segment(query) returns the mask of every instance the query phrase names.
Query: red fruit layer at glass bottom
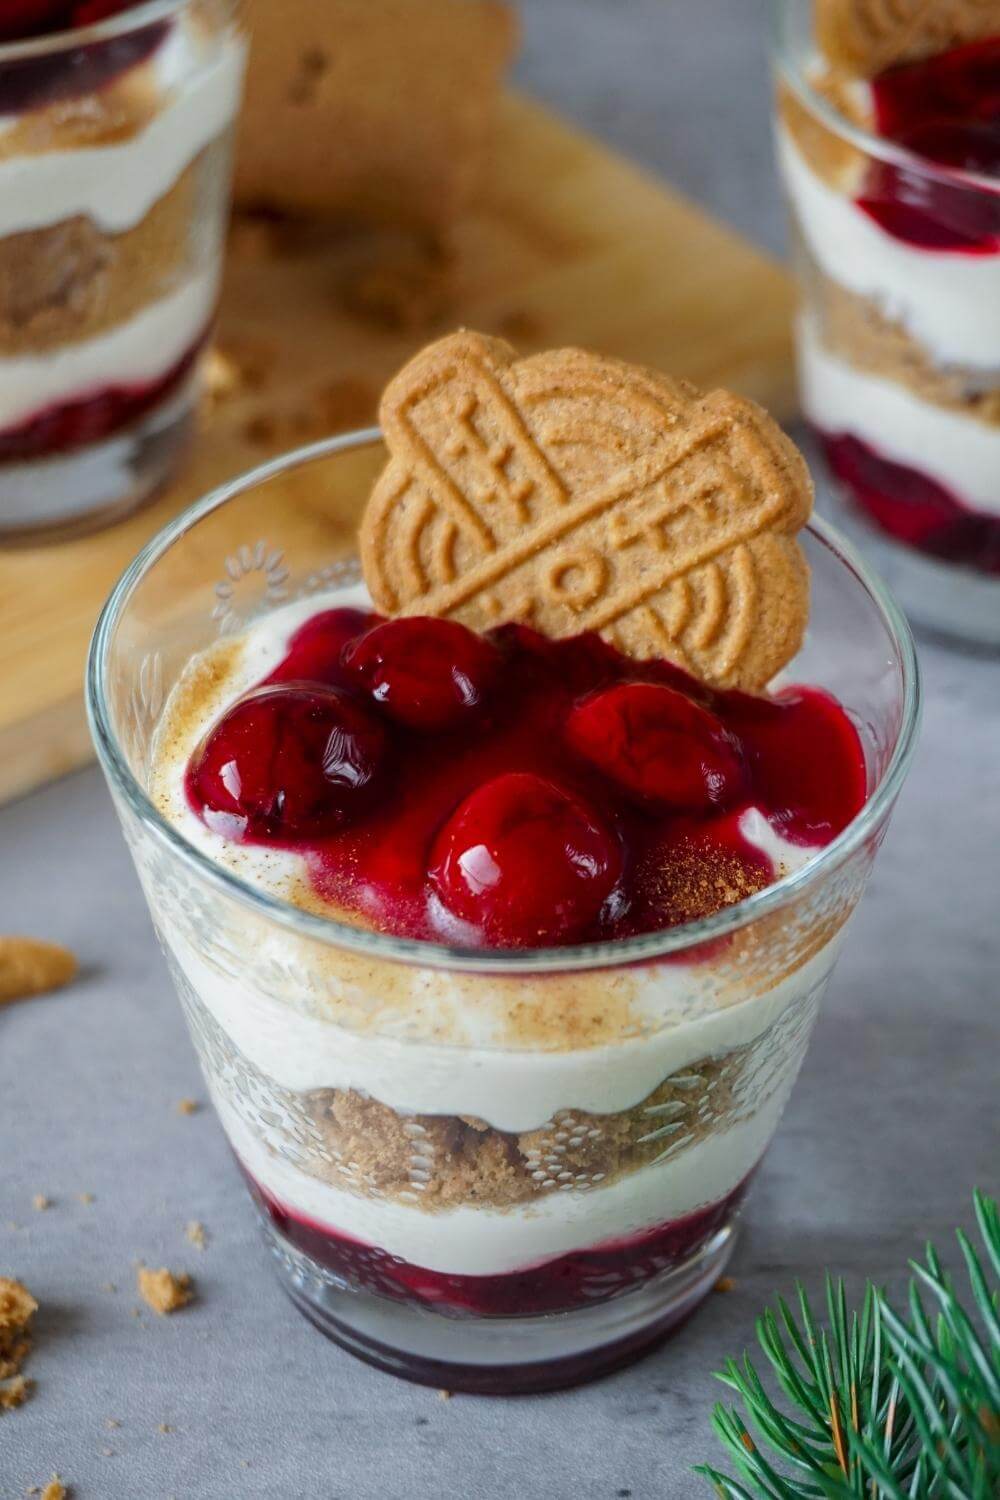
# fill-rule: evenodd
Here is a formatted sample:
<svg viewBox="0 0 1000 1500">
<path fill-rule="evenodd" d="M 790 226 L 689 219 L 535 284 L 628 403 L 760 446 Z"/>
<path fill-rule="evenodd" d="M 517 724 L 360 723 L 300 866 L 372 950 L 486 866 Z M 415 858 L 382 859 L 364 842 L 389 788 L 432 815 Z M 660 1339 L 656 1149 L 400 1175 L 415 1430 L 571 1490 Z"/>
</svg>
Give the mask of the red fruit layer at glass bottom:
<svg viewBox="0 0 1000 1500">
<path fill-rule="evenodd" d="M 888 235 L 927 250 L 979 255 L 1000 253 L 1000 37 L 992 37 L 920 61 L 894 67 L 872 81 L 872 94 L 877 132 L 934 165 L 931 172 L 872 159 L 858 204 Z M 959 177 L 949 180 L 949 170 L 997 179 L 996 189 L 964 186 Z"/>
<path fill-rule="evenodd" d="M 688 1260 L 733 1216 L 747 1190 L 749 1176 L 719 1202 L 626 1238 L 610 1240 L 508 1273 L 485 1276 L 436 1272 L 409 1263 L 378 1248 L 332 1230 L 285 1207 L 243 1169 L 255 1202 L 284 1239 L 303 1254 L 329 1269 L 356 1288 L 450 1316 L 521 1317 L 578 1310 L 618 1297 Z M 442 1237 L 449 1232 L 442 1222 Z"/>
<path fill-rule="evenodd" d="M 53 405 L 23 422 L 0 433 L 0 462 L 23 462 L 63 454 L 108 438 L 146 414 L 170 394 L 191 372 L 207 338 L 207 329 L 165 374 L 150 382 L 108 386 L 79 397 Z"/>
<path fill-rule="evenodd" d="M 868 790 L 864 754 L 855 727 L 837 701 L 815 688 L 789 688 L 772 697 L 712 690 L 665 660 L 635 661 L 591 634 L 555 641 L 523 626 L 503 626 L 475 642 L 494 659 L 462 672 L 464 690 L 448 706 L 448 728 L 413 727 L 414 710 L 433 705 L 435 723 L 444 702 L 428 691 L 430 671 L 449 673 L 448 659 L 423 650 L 431 626 L 448 622 L 402 619 L 385 624 L 357 609 L 320 611 L 295 632 L 277 669 L 219 720 L 189 762 L 186 788 L 191 807 L 222 837 L 297 851 L 320 898 L 384 932 L 469 946 L 525 948 L 651 933 L 711 912 L 775 879 L 770 862 L 742 836 L 741 816 L 753 805 L 790 841 L 811 847 L 827 844 L 860 810 Z M 343 751 L 360 710 L 384 731 L 384 753 L 352 759 L 354 786 L 345 784 Z M 305 714 L 328 729 L 330 753 L 307 755 L 294 726 Z M 322 806 L 325 797 L 343 825 L 300 817 L 302 809 Z M 379 668 L 372 678 L 365 643 L 378 637 Z"/>
<path fill-rule="evenodd" d="M 916 470 L 884 458 L 859 439 L 847 434 L 832 435 L 818 432 L 830 468 L 860 508 L 889 536 L 934 558 L 993 576 L 1000 576 L 1000 518 L 973 513 L 935 480 Z"/>
</svg>

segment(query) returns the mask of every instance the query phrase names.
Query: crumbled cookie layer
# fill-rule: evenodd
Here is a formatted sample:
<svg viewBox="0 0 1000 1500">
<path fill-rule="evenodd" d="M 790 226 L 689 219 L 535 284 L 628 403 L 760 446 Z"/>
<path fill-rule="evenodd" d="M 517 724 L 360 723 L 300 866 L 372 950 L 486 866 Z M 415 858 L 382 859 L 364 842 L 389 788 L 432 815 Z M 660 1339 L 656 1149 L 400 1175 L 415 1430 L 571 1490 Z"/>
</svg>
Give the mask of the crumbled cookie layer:
<svg viewBox="0 0 1000 1500">
<path fill-rule="evenodd" d="M 433 1210 L 463 1205 L 505 1207 L 525 1203 L 559 1190 L 595 1188 L 656 1161 L 669 1158 L 727 1124 L 736 1115 L 750 1071 L 751 1046 L 714 1059 L 706 1058 L 668 1079 L 632 1110 L 604 1116 L 566 1108 L 540 1129 L 516 1134 L 499 1131 L 473 1116 L 402 1115 L 366 1095 L 344 1090 L 318 1090 L 303 1097 L 303 1110 L 314 1145 L 299 1162 L 308 1173 L 368 1197 L 396 1199 Z"/>
<path fill-rule="evenodd" d="M 128 320 L 143 308 L 171 291 L 201 253 L 198 241 L 204 204 L 214 192 L 215 177 L 226 169 L 225 143 L 217 142 L 200 153 L 171 188 L 134 227 L 119 234 L 106 234 L 89 218 L 79 215 L 44 228 L 12 234 L 0 239 L 0 357 L 40 353 L 93 338 Z"/>
<path fill-rule="evenodd" d="M 799 254 L 808 288 L 808 303 L 814 311 L 822 341 L 833 354 L 867 374 L 876 375 L 904 386 L 926 402 L 955 411 L 989 425 L 1000 425 L 1000 350 L 995 373 L 954 366 L 942 367 L 900 324 L 889 319 L 873 301 L 849 291 L 828 277 L 815 263 L 801 244 Z"/>
</svg>

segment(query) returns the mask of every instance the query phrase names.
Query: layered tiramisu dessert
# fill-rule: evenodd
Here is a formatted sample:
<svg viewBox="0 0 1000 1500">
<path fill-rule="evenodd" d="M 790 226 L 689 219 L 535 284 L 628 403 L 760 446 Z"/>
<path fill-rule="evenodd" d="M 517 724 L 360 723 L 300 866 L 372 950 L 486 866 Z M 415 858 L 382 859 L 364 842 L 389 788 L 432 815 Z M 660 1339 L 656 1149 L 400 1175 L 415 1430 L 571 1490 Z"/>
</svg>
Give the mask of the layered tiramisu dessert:
<svg viewBox="0 0 1000 1500">
<path fill-rule="evenodd" d="M 84 523 L 138 504 L 166 477 L 183 443 L 191 411 L 198 358 L 208 335 L 217 299 L 229 178 L 230 137 L 239 102 L 244 52 L 229 0 L 41 0 L 3 7 L 0 16 L 0 535 Z"/>
<path fill-rule="evenodd" d="M 634 1326 L 662 1331 L 706 1291 L 730 1252 L 733 1215 L 783 1109 L 862 877 L 845 871 L 819 895 L 806 874 L 863 810 L 873 777 L 859 726 L 831 693 L 781 674 L 806 630 L 808 576 L 796 535 L 811 509 L 809 473 L 789 441 L 752 403 L 573 350 L 519 360 L 497 341 L 460 333 L 423 352 L 388 386 L 381 415 L 391 457 L 369 501 L 360 536 L 365 578 L 284 601 L 188 660 L 158 721 L 148 778 L 151 802 L 180 837 L 240 885 L 309 920 L 309 933 L 267 923 L 219 943 L 153 860 L 138 860 L 222 1122 L 286 1263 L 323 1298 L 347 1296 L 350 1311 L 377 1305 L 491 1321 L 586 1313 L 622 1301 L 606 1329 L 578 1335 L 577 1349 L 628 1331 L 628 1297 L 676 1288 Z M 751 920 L 767 893 L 784 884 L 802 895 Z M 516 1365 L 516 1345 L 478 1361 Z M 394 1340 L 375 1313 L 370 1339 Z M 344 1337 L 336 1310 L 324 1327 Z"/>
<path fill-rule="evenodd" d="M 804 286 L 799 342 L 803 407 L 819 434 L 833 474 L 852 501 L 881 534 L 937 563 L 956 565 L 981 582 L 1000 578 L 1000 0 L 967 0 L 949 4 L 874 4 L 867 0 L 815 0 L 815 52 L 781 58 L 778 130 L 780 160 L 791 203 Z M 999 584 L 991 602 L 1000 632 Z"/>
</svg>

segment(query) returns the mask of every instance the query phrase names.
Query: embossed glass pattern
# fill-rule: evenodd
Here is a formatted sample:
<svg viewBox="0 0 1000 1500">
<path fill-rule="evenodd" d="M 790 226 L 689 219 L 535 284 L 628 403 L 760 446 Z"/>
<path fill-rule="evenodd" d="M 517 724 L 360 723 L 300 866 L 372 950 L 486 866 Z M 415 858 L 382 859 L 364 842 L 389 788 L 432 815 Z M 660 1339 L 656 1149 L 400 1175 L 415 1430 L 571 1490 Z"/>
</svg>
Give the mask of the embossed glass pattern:
<svg viewBox="0 0 1000 1500">
<path fill-rule="evenodd" d="M 799 873 L 703 922 L 618 942 L 532 951 L 467 950 L 390 937 L 294 907 L 211 860 L 182 829 L 165 822 L 148 794 L 164 707 L 190 657 L 299 597 L 326 607 L 359 577 L 354 556 L 358 516 L 386 453 L 373 431 L 304 449 L 209 496 L 153 541 L 120 582 L 97 627 L 88 673 L 88 701 L 96 743 L 217 1111 L 249 1182 L 285 1288 L 321 1329 L 382 1368 L 451 1388 L 527 1391 L 586 1378 L 633 1356 L 684 1317 L 709 1289 L 733 1250 L 737 1206 L 777 1124 L 800 1064 L 848 919 L 861 894 L 910 756 L 918 709 L 913 647 L 895 606 L 823 525 L 805 536 L 814 584 L 809 636 L 788 677 L 828 688 L 852 711 L 867 749 L 872 795 L 861 816 Z"/>
</svg>

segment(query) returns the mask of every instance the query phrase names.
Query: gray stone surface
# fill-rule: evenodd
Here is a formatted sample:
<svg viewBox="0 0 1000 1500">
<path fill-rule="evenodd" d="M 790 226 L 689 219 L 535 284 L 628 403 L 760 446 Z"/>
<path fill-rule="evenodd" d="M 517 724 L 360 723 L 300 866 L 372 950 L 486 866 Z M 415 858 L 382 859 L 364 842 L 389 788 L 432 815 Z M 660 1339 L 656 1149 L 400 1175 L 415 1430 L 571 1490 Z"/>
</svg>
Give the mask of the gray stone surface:
<svg viewBox="0 0 1000 1500">
<path fill-rule="evenodd" d="M 688 1469 L 713 1451 L 708 1422 L 715 1367 L 749 1341 L 761 1302 L 799 1277 L 817 1289 L 823 1264 L 897 1285 L 905 1258 L 968 1217 L 972 1184 L 997 1185 L 997 839 L 1000 808 L 1000 666 L 923 643 L 928 708 L 922 746 L 866 902 L 858 915 L 795 1095 L 750 1199 L 731 1294 L 717 1296 L 670 1345 L 631 1370 L 577 1393 L 522 1400 L 440 1399 L 350 1361 L 294 1314 L 279 1292 L 219 1128 L 208 1110 L 182 1118 L 175 1101 L 205 1094 L 104 787 L 95 771 L 84 772 L 0 812 L 0 930 L 28 930 L 70 943 L 85 964 L 84 980 L 63 994 L 0 1011 L 0 1270 L 21 1274 L 41 1301 L 31 1403 L 0 1421 L 0 1498 L 10 1500 L 59 1469 L 79 1500 L 236 1500 L 309 1496 L 321 1500 L 680 1500 L 709 1492 Z M 522 81 L 774 247 L 782 234 L 768 154 L 761 12 L 749 0 L 528 0 Z M 196 1272 L 199 1303 L 171 1320 L 135 1315 L 134 1257 Z M 200 1253 L 183 1236 L 190 1218 L 208 1226 L 209 1246 Z M 32 1209 L 34 1193 L 52 1197 L 48 1211 Z"/>
</svg>

